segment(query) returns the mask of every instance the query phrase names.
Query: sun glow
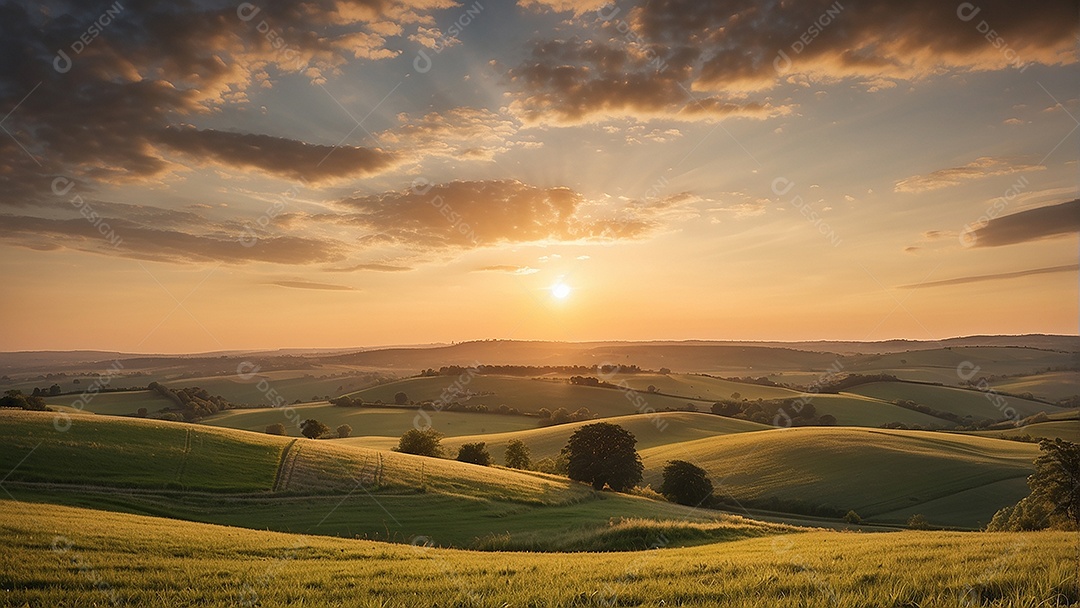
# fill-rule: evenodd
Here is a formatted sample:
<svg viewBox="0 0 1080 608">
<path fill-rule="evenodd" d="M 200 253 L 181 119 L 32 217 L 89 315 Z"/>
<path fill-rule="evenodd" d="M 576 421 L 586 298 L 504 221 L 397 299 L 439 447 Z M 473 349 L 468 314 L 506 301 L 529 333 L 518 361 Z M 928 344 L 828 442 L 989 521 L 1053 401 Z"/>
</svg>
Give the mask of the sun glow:
<svg viewBox="0 0 1080 608">
<path fill-rule="evenodd" d="M 565 299 L 571 294 L 571 287 L 565 283 L 559 282 L 551 287 L 551 293 L 553 297 L 560 300 Z"/>
</svg>

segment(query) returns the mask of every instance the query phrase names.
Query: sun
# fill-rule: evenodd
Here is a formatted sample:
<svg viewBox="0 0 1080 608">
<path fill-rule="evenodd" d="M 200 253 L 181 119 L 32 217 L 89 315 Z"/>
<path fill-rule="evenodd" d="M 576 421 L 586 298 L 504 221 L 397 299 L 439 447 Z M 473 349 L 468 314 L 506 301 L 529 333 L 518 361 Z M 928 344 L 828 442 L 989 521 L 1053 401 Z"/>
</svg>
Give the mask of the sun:
<svg viewBox="0 0 1080 608">
<path fill-rule="evenodd" d="M 551 287 L 551 292 L 552 296 L 560 300 L 565 299 L 570 295 L 571 291 L 571 287 L 565 283 L 559 282 Z"/>
</svg>

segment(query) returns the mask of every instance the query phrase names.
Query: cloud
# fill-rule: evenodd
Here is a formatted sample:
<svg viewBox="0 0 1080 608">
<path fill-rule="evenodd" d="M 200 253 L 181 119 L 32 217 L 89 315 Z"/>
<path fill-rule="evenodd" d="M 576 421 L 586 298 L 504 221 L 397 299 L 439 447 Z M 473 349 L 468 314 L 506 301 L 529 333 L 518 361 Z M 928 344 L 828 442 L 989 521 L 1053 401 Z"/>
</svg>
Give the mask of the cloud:
<svg viewBox="0 0 1080 608">
<path fill-rule="evenodd" d="M 524 0 L 523 5 L 575 12 L 574 22 L 582 31 L 577 37 L 537 41 L 527 59 L 508 71 L 514 98 L 511 108 L 527 122 L 578 123 L 612 116 L 661 117 L 688 120 L 715 120 L 726 117 L 766 118 L 791 112 L 790 104 L 767 99 L 747 100 L 747 94 L 759 95 L 785 84 L 802 87 L 852 80 L 871 92 L 895 87 L 898 81 L 911 81 L 946 74 L 1022 68 L 1029 63 L 1060 65 L 1076 62 L 1075 38 L 1079 28 L 1074 0 L 1052 0 L 1028 6 L 1005 0 L 982 0 L 973 19 L 956 5 L 932 0 L 893 2 L 888 0 L 783 2 L 672 0 L 644 0 L 631 6 L 623 4 L 572 3 L 566 0 Z M 988 41 L 986 32 L 992 28 L 1000 43 Z"/>
<path fill-rule="evenodd" d="M 547 10 L 557 12 L 572 12 L 576 15 L 581 15 L 591 11 L 595 11 L 607 5 L 611 4 L 611 0 L 518 0 L 518 5 L 524 8 L 539 11 Z"/>
<path fill-rule="evenodd" d="M 589 201 L 582 195 L 566 187 L 538 187 L 515 180 L 490 180 L 486 181 L 458 181 L 345 199 L 334 205 L 341 213 L 312 216 L 306 219 L 316 222 L 333 222 L 364 230 L 357 240 L 364 246 L 401 245 L 420 250 L 470 249 L 510 243 L 601 241 L 643 238 L 659 229 L 696 199 L 684 193 L 653 201 L 629 201 L 616 205 L 609 201 Z"/>
<path fill-rule="evenodd" d="M 400 126 L 381 132 L 378 136 L 380 141 L 407 147 L 415 155 L 437 155 L 457 159 L 491 160 L 496 154 L 505 152 L 513 147 L 532 142 L 519 142 L 514 139 L 521 125 L 518 120 L 504 113 L 479 108 L 457 107 L 441 112 L 430 112 L 421 116 L 414 116 L 404 113 L 398 115 Z"/>
<path fill-rule="evenodd" d="M 2 238 L 9 244 L 37 250 L 57 250 L 62 248 L 143 260 L 177 263 L 221 262 L 231 264 L 258 262 L 299 265 L 341 260 L 340 246 L 335 242 L 295 236 L 269 236 L 253 240 L 250 234 L 239 230 L 231 234 L 212 230 L 199 234 L 174 230 L 153 228 L 124 219 L 103 217 L 90 221 L 86 218 L 54 219 L 2 214 L 0 218 L 5 228 Z"/>
<path fill-rule="evenodd" d="M 364 263 L 340 268 L 325 268 L 324 271 L 328 272 L 345 273 L 361 271 L 388 272 L 404 272 L 413 270 L 414 268 L 408 266 L 404 266 L 375 263 Z"/>
<path fill-rule="evenodd" d="M 475 269 L 478 271 L 482 271 L 503 272 L 518 275 L 527 275 L 539 272 L 539 269 L 528 267 L 530 266 L 502 265 L 492 265 L 482 267 Z"/>
<path fill-rule="evenodd" d="M 0 46 L 5 60 L 0 66 L 0 106 L 11 112 L 3 126 L 14 138 L 0 137 L 0 202 L 9 206 L 32 204 L 42 199 L 51 176 L 63 175 L 92 183 L 157 182 L 171 174 L 184 172 L 187 164 L 256 169 L 291 179 L 325 180 L 335 177 L 361 177 L 393 168 L 399 159 L 391 152 L 343 146 L 323 161 L 331 147 L 258 134 L 199 130 L 177 125 L 248 103 L 250 92 L 272 88 L 281 76 L 294 75 L 318 85 L 351 61 L 380 61 L 401 53 L 388 47 L 386 37 L 433 25 L 432 11 L 456 5 L 452 0 L 286 0 L 268 3 L 203 2 L 199 3 L 126 3 L 79 53 L 71 47 L 102 14 L 102 5 L 59 0 L 46 9 L 9 2 L 0 7 Z"/>
<path fill-rule="evenodd" d="M 342 285 L 313 282 L 302 280 L 285 280 L 281 281 L 271 281 L 266 284 L 283 287 L 299 289 L 342 291 L 357 291 L 354 287 Z"/>
<path fill-rule="evenodd" d="M 957 278 L 900 286 L 899 289 L 917 289 L 956 285 L 1000 280 L 1030 276 L 1069 272 L 1077 272 L 1080 268 L 1080 264 L 1071 264 L 1052 267 L 1033 269 L 1011 272 Z"/>
<path fill-rule="evenodd" d="M 513 90 L 510 111 L 528 124 L 552 123 L 566 125 L 626 117 L 642 119 L 661 118 L 686 121 L 707 121 L 730 117 L 761 119 L 789 114 L 791 107 L 768 102 L 747 102 L 715 95 L 694 95 L 683 70 L 658 69 L 657 57 L 628 50 L 625 46 L 608 42 L 574 39 L 545 41 L 535 44 L 527 61 L 507 70 L 507 77 Z"/>
<path fill-rule="evenodd" d="M 957 185 L 964 182 L 989 177 L 1014 173 L 1045 170 L 1046 166 L 1021 163 L 1013 159 L 994 157 L 981 157 L 962 166 L 938 170 L 925 175 L 917 175 L 898 181 L 893 189 L 897 192 L 917 193 L 934 190 Z"/>
<path fill-rule="evenodd" d="M 164 130 L 161 140 L 171 148 L 200 161 L 211 159 L 222 165 L 238 169 L 254 168 L 270 174 L 306 182 L 318 182 L 332 178 L 359 177 L 388 170 L 399 163 L 400 155 L 375 148 L 317 145 L 294 140 L 263 135 L 235 133 L 211 130 L 200 130 L 189 127 L 171 127 Z"/>
<path fill-rule="evenodd" d="M 991 219 L 982 226 L 965 230 L 965 242 L 976 247 L 995 247 L 1033 241 L 1071 234 L 1076 235 L 1080 230 L 1080 198 L 1071 201 L 1027 210 Z"/>
</svg>

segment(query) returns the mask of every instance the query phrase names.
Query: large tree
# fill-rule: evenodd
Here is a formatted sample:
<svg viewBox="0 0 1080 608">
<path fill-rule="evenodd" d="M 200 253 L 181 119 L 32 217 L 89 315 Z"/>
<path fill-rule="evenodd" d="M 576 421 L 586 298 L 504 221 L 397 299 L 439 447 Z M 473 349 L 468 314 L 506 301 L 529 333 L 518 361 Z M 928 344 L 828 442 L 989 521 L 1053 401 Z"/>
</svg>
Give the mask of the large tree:
<svg viewBox="0 0 1080 608">
<path fill-rule="evenodd" d="M 1057 438 L 1052 440 L 1045 439 L 1040 442 L 1041 453 L 1035 460 L 1035 473 L 1029 477 L 1028 483 L 1033 495 L 1047 500 L 1055 511 L 1063 512 L 1076 526 L 1080 527 L 1080 444 Z"/>
<path fill-rule="evenodd" d="M 674 460 L 668 462 L 663 471 L 663 480 L 660 491 L 670 501 L 695 507 L 705 505 L 712 499 L 713 486 L 708 477 L 707 471 L 689 462 L 681 460 Z"/>
<path fill-rule="evenodd" d="M 440 457 L 442 453 L 441 441 L 442 435 L 432 429 L 424 430 L 411 429 L 402 435 L 399 440 L 399 445 L 393 450 L 398 452 L 433 457 Z"/>
<path fill-rule="evenodd" d="M 531 456 L 530 451 L 526 444 L 519 440 L 511 440 L 506 447 L 504 454 L 504 459 L 507 467 L 517 469 L 528 470 L 531 465 Z"/>
<path fill-rule="evenodd" d="M 301 433 L 306 437 L 312 439 L 316 439 L 330 432 L 330 428 L 326 425 L 315 419 L 307 419 L 302 422 L 301 427 Z"/>
<path fill-rule="evenodd" d="M 637 440 L 632 433 L 615 424 L 601 422 L 583 426 L 571 436 L 564 450 L 568 460 L 568 476 L 572 479 L 589 483 L 597 490 L 601 490 L 606 485 L 615 491 L 624 491 L 632 487 L 642 479 L 643 464 L 635 448 Z"/>
<path fill-rule="evenodd" d="M 457 461 L 485 466 L 490 466 L 492 463 L 491 454 L 487 451 L 485 442 L 465 443 L 458 450 Z"/>
</svg>

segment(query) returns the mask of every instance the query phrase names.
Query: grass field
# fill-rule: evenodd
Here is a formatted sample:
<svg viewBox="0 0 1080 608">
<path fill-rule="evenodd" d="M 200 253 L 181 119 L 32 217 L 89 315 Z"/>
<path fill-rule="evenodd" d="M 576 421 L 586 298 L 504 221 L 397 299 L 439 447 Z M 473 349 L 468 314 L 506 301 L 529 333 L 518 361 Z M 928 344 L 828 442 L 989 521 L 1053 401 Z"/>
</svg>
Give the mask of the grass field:
<svg viewBox="0 0 1080 608">
<path fill-rule="evenodd" d="M 333 429 L 342 424 L 349 424 L 353 430 L 353 435 L 388 437 L 396 438 L 413 428 L 418 411 L 416 407 L 407 406 L 398 408 L 380 407 L 338 407 L 325 403 L 269 408 L 228 410 L 200 420 L 207 425 L 260 432 L 264 432 L 267 425 L 278 423 L 284 424 L 289 436 L 300 436 L 299 423 L 306 419 L 316 419 Z M 538 418 L 523 416 L 443 411 L 429 414 L 431 419 L 425 418 L 420 422 L 429 423 L 438 431 L 448 436 L 496 433 L 534 428 L 538 425 Z"/>
<path fill-rule="evenodd" d="M 1000 391 L 1016 394 L 1030 393 L 1037 397 L 1048 400 L 1053 402 L 1080 394 L 1080 372 L 1073 371 L 1071 372 L 1062 371 L 1058 372 L 1048 372 L 1041 374 L 1007 379 L 990 383 L 994 388 Z"/>
<path fill-rule="evenodd" d="M 995 395 L 978 391 L 949 387 L 899 382 L 879 382 L 857 386 L 851 389 L 851 393 L 887 401 L 908 400 L 942 411 L 952 412 L 962 417 L 970 416 L 977 420 L 982 419 L 1000 420 L 1008 417 L 1006 408 L 1012 408 L 1022 418 L 1041 412 L 1053 413 L 1062 410 L 1052 405 L 1001 395 Z"/>
<path fill-rule="evenodd" d="M 268 405 L 273 403 L 273 397 L 280 395 L 289 405 L 297 400 L 304 402 L 318 401 L 331 398 L 369 386 L 375 382 L 374 377 L 368 374 L 333 378 L 318 378 L 309 370 L 290 370 L 284 371 L 260 372 L 248 380 L 234 374 L 230 375 L 178 379 L 167 381 L 163 384 L 173 388 L 192 387 L 197 386 L 206 390 L 213 395 L 220 395 L 231 403 L 257 405 Z M 272 389 L 272 398 L 268 401 L 267 393 Z"/>
<path fill-rule="evenodd" d="M 1005 438 L 1023 436 L 1030 436 L 1036 438 L 1045 438 L 1049 439 L 1058 438 L 1073 442 L 1080 443 L 1080 421 L 1071 420 L 1037 423 L 1028 425 L 1014 429 L 991 431 L 985 431 L 971 434 L 978 435 Z"/>
<path fill-rule="evenodd" d="M 551 410 L 563 407 L 571 411 L 584 407 L 603 417 L 618 416 L 640 413 L 633 400 L 635 393 L 628 395 L 622 390 L 572 385 L 561 379 L 542 380 L 520 377 L 476 375 L 464 385 L 464 390 L 473 392 L 473 397 L 462 396 L 452 399 L 472 405 L 483 404 L 493 409 L 503 404 L 532 414 L 543 408 Z M 353 393 L 365 401 L 393 403 L 396 392 L 405 392 L 410 401 L 436 400 L 459 379 L 451 376 L 411 378 L 374 387 Z M 648 406 L 658 411 L 666 408 L 683 409 L 690 403 L 687 399 L 657 395 L 642 395 Z M 708 407 L 699 402 L 698 407 Z"/>
<path fill-rule="evenodd" d="M 843 428 L 808 427 L 737 434 L 653 447 L 640 451 L 646 468 L 644 480 L 657 488 L 664 463 L 673 459 L 687 460 L 709 471 L 720 496 L 727 495 L 739 500 L 760 501 L 772 498 L 803 503 L 810 507 L 824 505 L 844 512 L 850 508 L 871 521 L 903 523 L 903 519 L 887 517 L 888 513 L 911 507 L 926 507 L 922 513 L 933 524 L 975 528 L 987 522 L 996 510 L 1016 502 L 1027 493 L 1026 489 L 997 493 L 962 514 L 933 501 L 1007 479 L 1020 479 L 1030 474 L 1038 448 L 1032 444 L 941 433 Z"/>
<path fill-rule="evenodd" d="M 395 607 L 432 606 L 632 606 L 829 607 L 902 606 L 1030 608 L 1070 604 L 1080 601 L 1075 558 L 1078 547 L 1076 533 L 961 533 L 915 532 L 867 534 L 816 532 L 760 537 L 695 547 L 657 549 L 634 553 L 532 554 L 489 553 L 428 548 L 421 537 L 414 546 L 398 546 L 364 541 L 282 534 L 56 506 L 29 505 L 0 500 L 0 543 L 0 580 L 4 605 L 70 607 L 112 604 L 125 606 L 266 605 Z"/>
<path fill-rule="evenodd" d="M 0 460 L 8 471 L 5 489 L 20 500 L 97 508 L 254 528 L 407 542 L 416 535 L 426 535 L 437 544 L 535 550 L 598 548 L 625 550 L 643 547 L 651 526 L 665 521 L 673 542 L 695 542 L 779 528 L 713 511 L 703 511 L 639 497 L 595 492 L 587 486 L 558 477 L 352 447 L 336 442 L 286 438 L 187 424 L 89 415 L 73 416 L 70 430 L 58 432 L 49 413 L 0 412 Z M 611 518 L 643 520 L 638 528 L 605 537 Z M 695 529 L 691 524 L 709 524 L 710 530 Z"/>
<path fill-rule="evenodd" d="M 68 428 L 51 413 L 4 411 L 0 413 L 0 461 L 10 469 L 5 481 L 49 482 L 143 488 L 168 488 L 210 491 L 270 491 L 286 439 L 251 434 L 242 441 L 235 441 L 235 432 L 180 423 L 90 415 L 71 415 Z"/>
<path fill-rule="evenodd" d="M 152 391 L 131 391 L 129 392 L 109 392 L 86 395 L 79 394 L 71 395 L 50 396 L 45 398 L 47 404 L 65 407 L 70 407 L 77 402 L 82 402 L 83 406 L 82 411 L 93 413 L 109 415 L 129 415 L 134 414 L 141 408 L 145 408 L 151 413 L 167 408 L 175 406 L 173 402 Z M 77 408 L 71 411 L 80 411 Z"/>
</svg>

